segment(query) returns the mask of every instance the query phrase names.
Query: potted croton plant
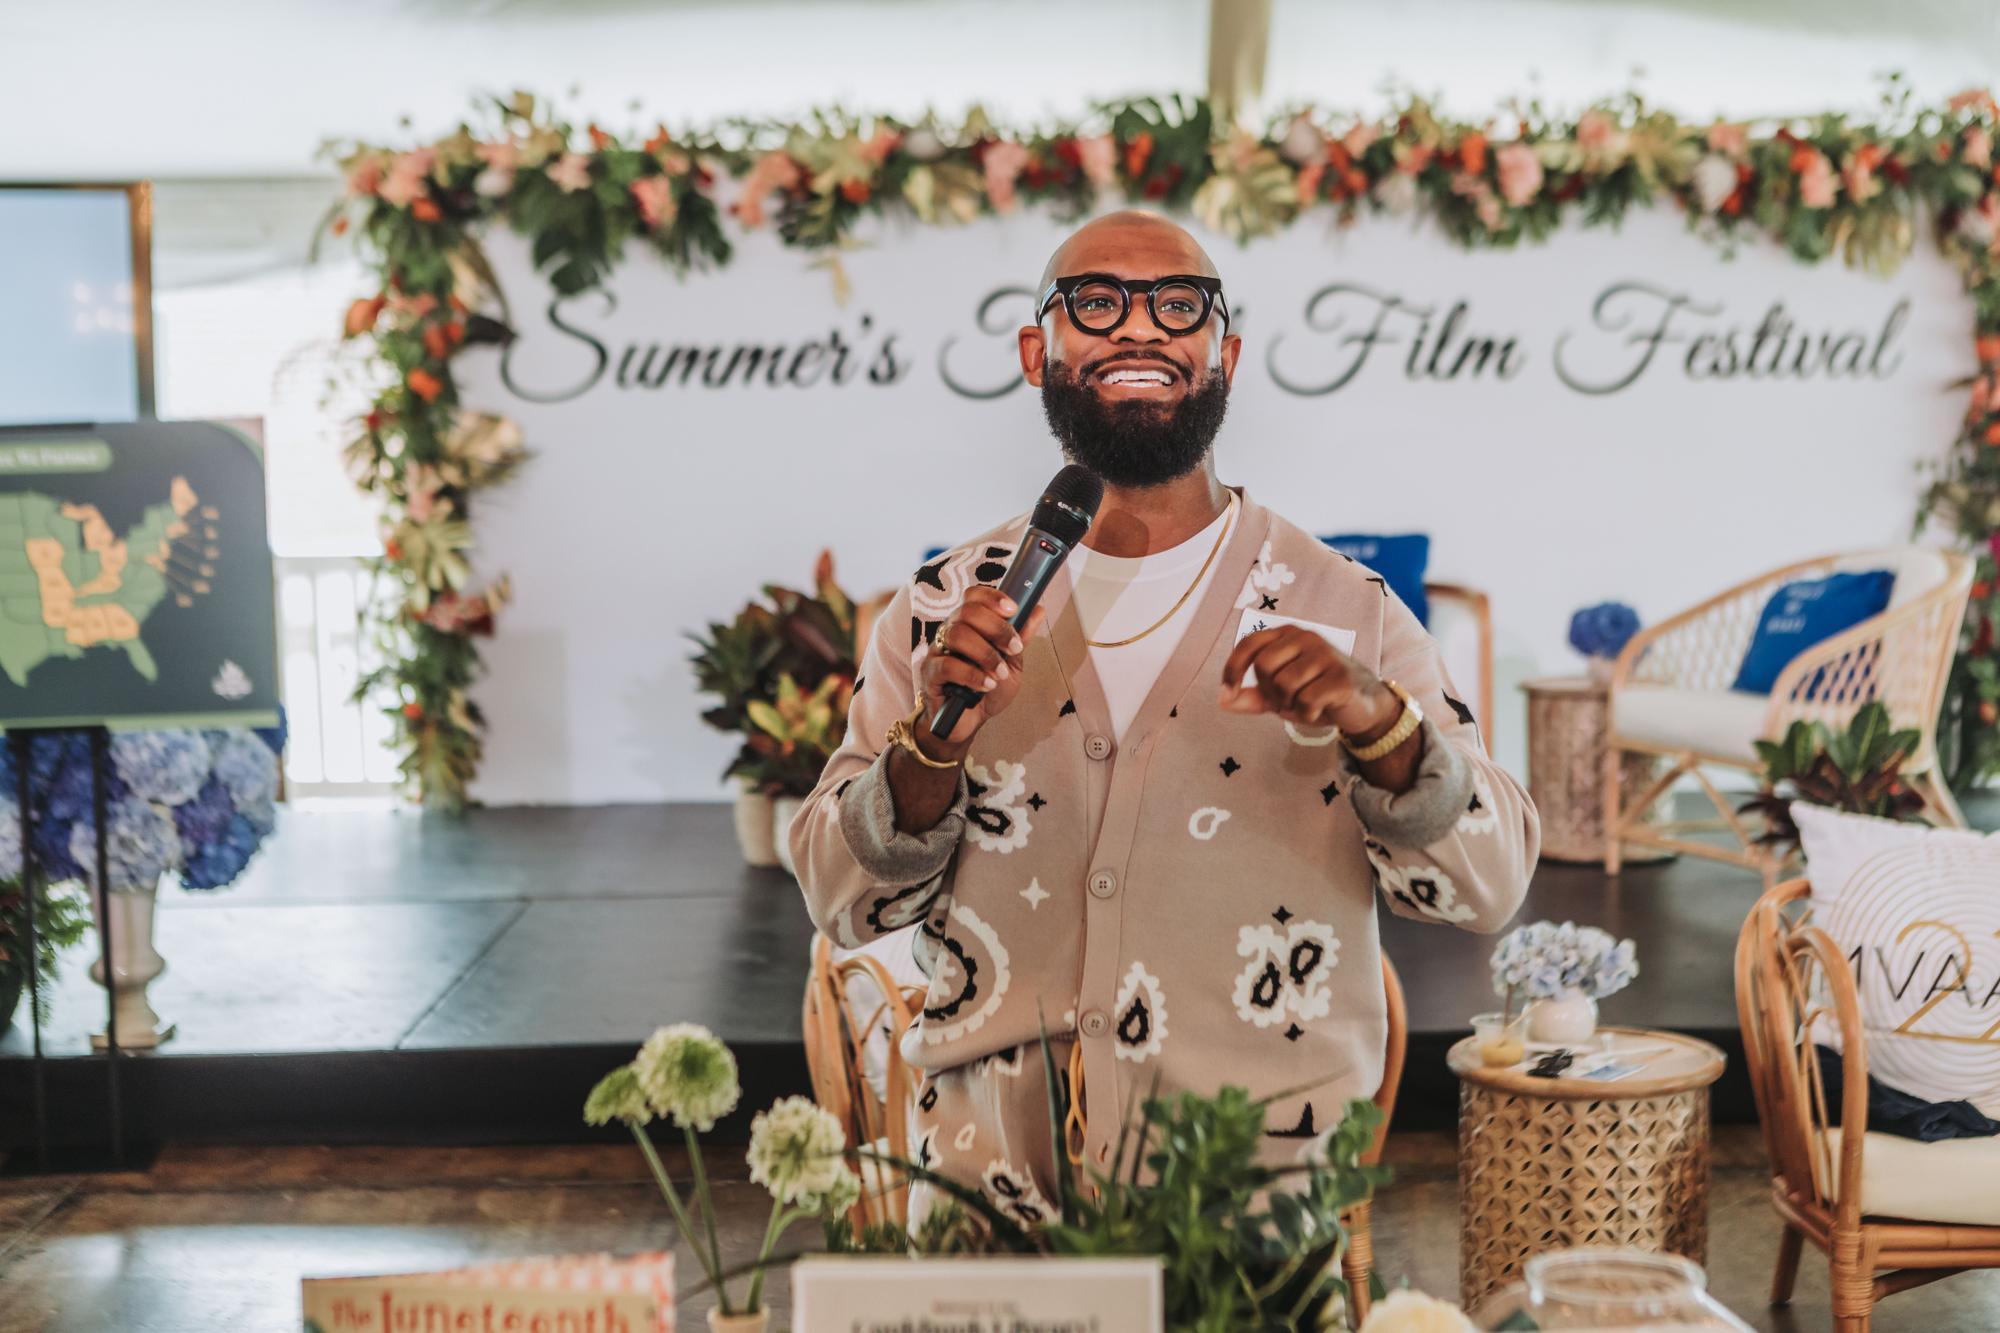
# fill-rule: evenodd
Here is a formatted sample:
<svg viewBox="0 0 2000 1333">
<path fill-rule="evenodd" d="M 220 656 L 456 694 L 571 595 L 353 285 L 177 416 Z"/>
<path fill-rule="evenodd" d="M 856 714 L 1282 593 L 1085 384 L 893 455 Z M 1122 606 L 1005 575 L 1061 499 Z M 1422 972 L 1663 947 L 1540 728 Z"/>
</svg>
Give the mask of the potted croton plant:
<svg viewBox="0 0 2000 1333">
<path fill-rule="evenodd" d="M 691 635 L 698 648 L 691 660 L 701 692 L 717 699 L 701 716 L 710 726 L 743 739 L 723 776 L 738 783 L 735 821 L 745 861 L 758 866 L 781 864 L 785 829 L 798 801 L 812 790 L 827 760 L 843 736 L 856 670 L 856 607 L 834 579 L 832 553 L 823 550 L 816 564 L 812 594 L 774 585 L 763 587 L 764 602 L 750 602 L 729 623 L 710 623 L 707 636 Z"/>
<path fill-rule="evenodd" d="M 1859 708 L 1845 730 L 1834 733 L 1819 721 L 1794 721 L 1781 742 L 1758 741 L 1755 745 L 1766 767 L 1759 793 L 1741 806 L 1739 812 L 1760 814 L 1766 826 L 1757 842 L 1788 852 L 1798 851 L 1801 837 L 1789 810 L 1793 801 L 1896 821 L 1920 821 L 1926 808 L 1923 796 L 1904 779 L 1902 770 L 1922 739 L 1917 729 L 1896 729 L 1885 705 L 1872 700 Z"/>
</svg>

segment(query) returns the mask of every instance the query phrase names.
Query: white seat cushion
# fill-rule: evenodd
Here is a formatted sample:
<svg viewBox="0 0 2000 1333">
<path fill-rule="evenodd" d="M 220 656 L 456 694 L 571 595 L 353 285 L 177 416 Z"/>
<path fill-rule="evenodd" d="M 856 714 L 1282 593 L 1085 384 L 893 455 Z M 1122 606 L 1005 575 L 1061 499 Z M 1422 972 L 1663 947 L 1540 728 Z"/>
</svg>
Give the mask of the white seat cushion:
<svg viewBox="0 0 2000 1333">
<path fill-rule="evenodd" d="M 1729 690 L 1695 690 L 1641 684 L 1625 686 L 1615 694 L 1613 726 L 1618 737 L 1674 749 L 1687 748 L 1714 755 L 1755 761 L 1754 739 L 1761 738 L 1770 702 L 1767 696 Z"/>
<path fill-rule="evenodd" d="M 1888 569 L 1894 576 L 1889 609 L 1895 609 L 1943 584 L 1948 574 L 1947 564 L 1939 553 L 1916 547 L 1895 547 L 1849 554 L 1836 560 L 1833 566 L 1836 572 L 1863 572 Z"/>
<path fill-rule="evenodd" d="M 1870 1131 L 1864 1135 L 1862 1174 L 1862 1211 L 1870 1216 L 1934 1222 L 2000 1226 L 2000 1137 L 1948 1140 L 1930 1143 Z M 1840 1128 L 1826 1130 L 1837 1161 Z M 1838 1179 L 1830 1182 L 1830 1192 L 1838 1192 Z"/>
</svg>

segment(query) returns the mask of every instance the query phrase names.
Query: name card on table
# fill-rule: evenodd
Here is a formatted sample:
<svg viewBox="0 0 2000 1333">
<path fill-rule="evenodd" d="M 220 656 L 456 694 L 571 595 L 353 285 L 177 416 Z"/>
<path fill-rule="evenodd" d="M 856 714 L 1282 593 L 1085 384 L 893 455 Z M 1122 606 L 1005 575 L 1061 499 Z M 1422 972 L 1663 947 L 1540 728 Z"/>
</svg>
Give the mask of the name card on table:
<svg viewBox="0 0 2000 1333">
<path fill-rule="evenodd" d="M 672 1255 L 659 1253 L 620 1259 L 608 1255 L 535 1258 L 444 1271 L 390 1276 L 306 1279 L 302 1283 L 304 1333 L 675 1333 Z"/>
<path fill-rule="evenodd" d="M 795 1326 L 799 1333 L 1159 1333 L 1163 1326 L 1162 1275 L 1158 1259 L 983 1258 L 979 1259 L 924 1259 L 818 1256 L 801 1259 L 791 1267 Z"/>
</svg>

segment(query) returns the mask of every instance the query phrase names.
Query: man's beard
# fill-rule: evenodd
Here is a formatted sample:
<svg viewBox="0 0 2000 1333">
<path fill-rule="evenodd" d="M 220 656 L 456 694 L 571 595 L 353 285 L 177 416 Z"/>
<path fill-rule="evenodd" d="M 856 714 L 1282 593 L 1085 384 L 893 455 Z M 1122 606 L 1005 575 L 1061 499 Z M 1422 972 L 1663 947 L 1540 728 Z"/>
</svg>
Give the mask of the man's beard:
<svg viewBox="0 0 2000 1333">
<path fill-rule="evenodd" d="M 1045 417 L 1066 458 L 1090 470 L 1108 484 L 1126 489 L 1158 486 L 1194 471 L 1205 459 L 1224 420 L 1229 385 L 1220 367 L 1209 370 L 1169 411 L 1154 403 L 1136 400 L 1107 403 L 1063 363 L 1045 363 L 1042 401 Z"/>
</svg>

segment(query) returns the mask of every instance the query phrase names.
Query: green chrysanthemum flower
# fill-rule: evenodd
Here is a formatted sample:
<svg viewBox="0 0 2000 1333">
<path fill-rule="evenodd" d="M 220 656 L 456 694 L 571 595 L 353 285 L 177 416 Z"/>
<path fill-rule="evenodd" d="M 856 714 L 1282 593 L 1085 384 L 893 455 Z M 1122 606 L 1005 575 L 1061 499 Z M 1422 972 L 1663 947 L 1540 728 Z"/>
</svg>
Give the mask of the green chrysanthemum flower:
<svg viewBox="0 0 2000 1333">
<path fill-rule="evenodd" d="M 688 1023 L 659 1028 L 643 1045 L 633 1066 L 639 1085 L 654 1110 L 677 1125 L 705 1132 L 735 1108 L 740 1097 L 737 1064 L 732 1052 L 705 1027 Z"/>
<path fill-rule="evenodd" d="M 628 1064 L 608 1074 L 593 1088 L 586 1101 L 583 1116 L 589 1125 L 603 1125 L 616 1122 L 637 1126 L 649 1123 L 653 1118 L 653 1111 L 639 1082 L 637 1070 Z"/>
<path fill-rule="evenodd" d="M 752 1182 L 764 1185 L 780 1203 L 790 1205 L 804 1201 L 809 1208 L 841 1187 L 839 1178 L 849 1175 L 840 1155 L 845 1146 L 845 1134 L 836 1118 L 805 1097 L 793 1096 L 782 1098 L 753 1120 L 747 1157 Z"/>
</svg>

